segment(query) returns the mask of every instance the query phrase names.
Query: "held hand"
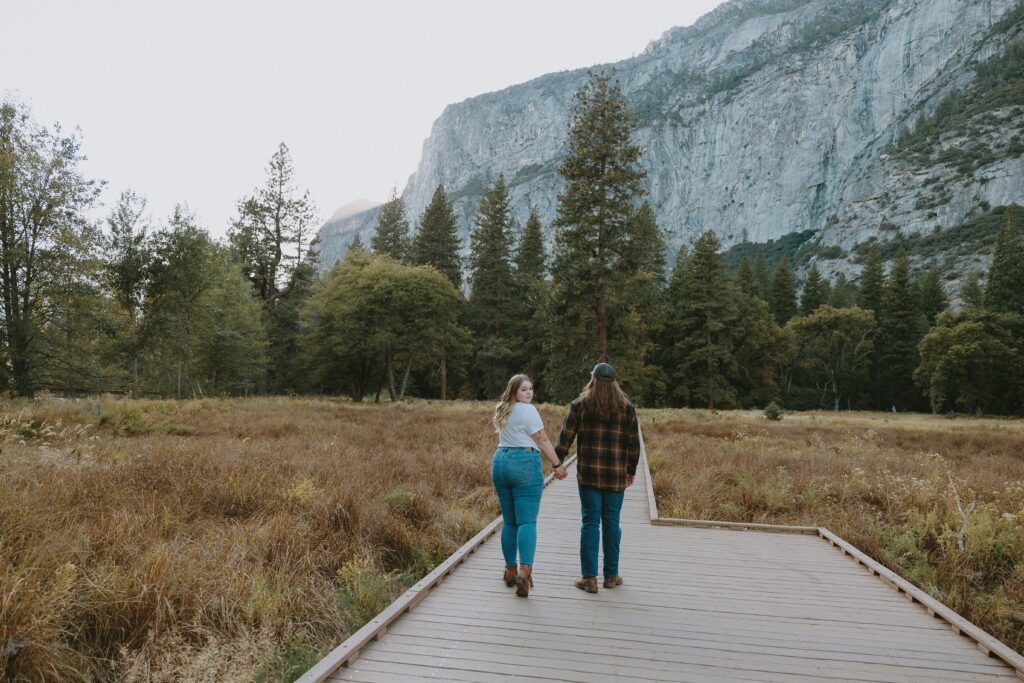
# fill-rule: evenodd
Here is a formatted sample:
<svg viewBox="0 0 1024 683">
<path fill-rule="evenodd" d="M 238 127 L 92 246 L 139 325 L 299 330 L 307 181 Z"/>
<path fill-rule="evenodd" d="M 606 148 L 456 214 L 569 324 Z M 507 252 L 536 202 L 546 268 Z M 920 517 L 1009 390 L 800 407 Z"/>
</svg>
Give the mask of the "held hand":
<svg viewBox="0 0 1024 683">
<path fill-rule="evenodd" d="M 559 480 L 564 480 L 567 476 L 567 471 L 564 465 L 559 465 L 553 469 L 555 478 Z"/>
<path fill-rule="evenodd" d="M 635 475 L 627 475 L 626 480 L 626 486 L 627 488 L 633 485 L 633 484 L 635 480 Z"/>
</svg>

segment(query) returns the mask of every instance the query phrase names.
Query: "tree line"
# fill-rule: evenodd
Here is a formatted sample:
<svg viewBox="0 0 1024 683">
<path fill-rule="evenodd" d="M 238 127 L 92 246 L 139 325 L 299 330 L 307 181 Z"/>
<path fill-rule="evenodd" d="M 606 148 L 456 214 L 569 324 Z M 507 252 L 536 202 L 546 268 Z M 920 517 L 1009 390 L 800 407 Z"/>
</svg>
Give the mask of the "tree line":
<svg viewBox="0 0 1024 683">
<path fill-rule="evenodd" d="M 124 192 L 101 228 L 82 217 L 96 201 L 100 184 L 81 175 L 78 138 L 35 125 L 26 107 L 11 101 L 0 105 L 0 292 L 3 302 L 0 384 L 14 394 L 29 396 L 42 389 L 76 394 L 116 390 L 134 396 L 184 397 L 257 393 L 342 393 L 357 401 L 407 397 L 494 399 L 511 373 L 530 373 L 542 400 L 564 401 L 575 394 L 598 359 L 614 363 L 632 396 L 643 406 L 758 407 L 775 401 L 789 408 L 967 411 L 1016 414 L 1024 408 L 1024 250 L 1016 207 L 1008 208 L 985 285 L 975 276 L 962 288 L 963 308 L 952 313 L 936 269 L 912 275 L 908 256 L 899 252 L 888 269 L 876 249 L 867 253 L 858 282 L 827 278 L 812 264 L 801 286 L 785 257 L 770 266 L 762 251 L 729 271 L 718 239 L 710 230 L 678 252 L 670 272 L 663 233 L 646 198 L 640 148 L 631 139 L 634 123 L 615 79 L 599 71 L 577 92 L 559 176 L 563 182 L 549 246 L 536 210 L 518 227 L 504 176 L 493 179 L 477 208 L 464 259 L 453 206 L 442 184 L 412 228 L 403 200 L 395 192 L 382 207 L 370 245 L 356 237 L 343 260 L 318 273 L 313 202 L 295 186 L 291 156 L 283 143 L 269 161 L 266 184 L 240 200 L 226 241 L 213 240 L 184 206 L 156 226 L 146 216 L 144 198 Z"/>
</svg>

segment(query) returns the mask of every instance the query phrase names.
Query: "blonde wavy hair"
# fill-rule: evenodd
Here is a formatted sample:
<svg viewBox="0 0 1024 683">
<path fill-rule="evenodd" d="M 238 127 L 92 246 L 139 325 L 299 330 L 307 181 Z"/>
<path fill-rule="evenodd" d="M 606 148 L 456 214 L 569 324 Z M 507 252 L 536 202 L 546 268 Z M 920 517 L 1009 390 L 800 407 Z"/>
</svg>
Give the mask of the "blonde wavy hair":
<svg viewBox="0 0 1024 683">
<path fill-rule="evenodd" d="M 500 432 L 506 426 L 515 404 L 517 402 L 516 395 L 523 382 L 531 381 L 527 375 L 523 374 L 516 374 L 511 377 L 501 397 L 500 402 L 496 405 L 494 415 L 492 421 L 495 427 L 496 431 Z"/>
</svg>

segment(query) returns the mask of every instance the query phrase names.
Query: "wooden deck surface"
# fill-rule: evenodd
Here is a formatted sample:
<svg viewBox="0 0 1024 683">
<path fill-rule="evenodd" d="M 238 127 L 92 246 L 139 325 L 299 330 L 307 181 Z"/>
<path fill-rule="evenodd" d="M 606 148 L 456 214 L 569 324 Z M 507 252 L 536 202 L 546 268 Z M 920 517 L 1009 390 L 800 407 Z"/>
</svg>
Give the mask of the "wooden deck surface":
<svg viewBox="0 0 1024 683">
<path fill-rule="evenodd" d="M 503 563 L 498 535 L 493 535 L 374 641 L 366 645 L 352 663 L 329 674 L 330 681 L 733 681 L 982 681 L 1015 679 L 1015 670 L 997 658 L 986 656 L 971 639 L 959 634 L 817 535 L 660 526 L 651 525 L 643 467 L 623 506 L 620 568 L 625 584 L 590 595 L 571 585 L 579 573 L 578 545 L 580 516 L 574 468 L 566 481 L 551 483 L 544 491 L 538 525 L 538 544 L 534 572 L 536 587 L 525 600 L 501 582 Z"/>
</svg>

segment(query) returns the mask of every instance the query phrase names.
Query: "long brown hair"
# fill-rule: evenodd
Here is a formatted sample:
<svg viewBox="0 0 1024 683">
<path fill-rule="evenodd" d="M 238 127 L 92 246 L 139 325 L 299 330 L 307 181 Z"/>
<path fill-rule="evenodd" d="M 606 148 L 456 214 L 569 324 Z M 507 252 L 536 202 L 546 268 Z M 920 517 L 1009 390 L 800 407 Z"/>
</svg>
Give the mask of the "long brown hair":
<svg viewBox="0 0 1024 683">
<path fill-rule="evenodd" d="M 625 414 L 629 401 L 628 397 L 622 389 L 617 380 L 604 380 L 592 377 L 581 393 L 578 399 L 584 411 L 596 414 L 601 421 L 608 421 L 614 417 Z"/>
<path fill-rule="evenodd" d="M 506 425 L 517 400 L 516 396 L 519 389 L 523 382 L 531 381 L 527 375 L 523 374 L 516 374 L 511 377 L 501 397 L 500 401 L 496 406 L 494 415 L 492 421 L 497 431 L 501 431 Z"/>
</svg>

